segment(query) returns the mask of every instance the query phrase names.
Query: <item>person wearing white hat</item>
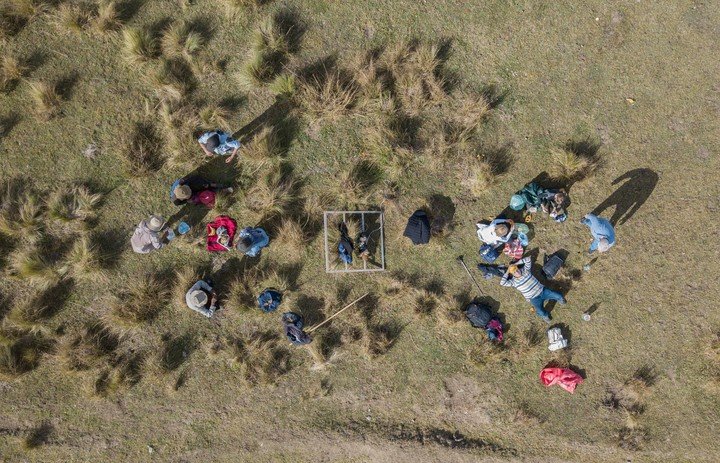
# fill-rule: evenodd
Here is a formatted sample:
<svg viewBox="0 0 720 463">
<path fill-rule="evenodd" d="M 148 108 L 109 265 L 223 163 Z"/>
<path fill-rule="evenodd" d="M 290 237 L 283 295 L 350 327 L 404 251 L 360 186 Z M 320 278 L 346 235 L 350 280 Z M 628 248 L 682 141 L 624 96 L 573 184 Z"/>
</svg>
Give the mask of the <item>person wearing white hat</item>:
<svg viewBox="0 0 720 463">
<path fill-rule="evenodd" d="M 165 245 L 165 237 L 167 229 L 165 220 L 162 216 L 152 215 L 147 219 L 143 220 L 136 228 L 131 238 L 131 245 L 134 252 L 141 254 L 147 254 L 161 248 Z"/>
<path fill-rule="evenodd" d="M 217 296 L 211 285 L 207 282 L 203 280 L 198 280 L 187 292 L 185 298 L 187 306 L 191 309 L 209 318 L 213 316 L 215 312 L 219 308 L 217 302 Z"/>
</svg>

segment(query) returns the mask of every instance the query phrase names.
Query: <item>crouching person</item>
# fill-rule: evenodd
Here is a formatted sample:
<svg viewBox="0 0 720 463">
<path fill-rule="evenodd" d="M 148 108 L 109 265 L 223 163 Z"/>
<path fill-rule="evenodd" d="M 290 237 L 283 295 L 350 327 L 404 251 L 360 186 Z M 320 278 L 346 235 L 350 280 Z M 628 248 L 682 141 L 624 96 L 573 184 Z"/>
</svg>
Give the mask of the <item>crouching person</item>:
<svg viewBox="0 0 720 463">
<path fill-rule="evenodd" d="M 287 312 L 282 314 L 282 320 L 284 327 L 286 337 L 293 345 L 301 345 L 308 344 L 312 341 L 312 337 L 303 330 L 304 324 L 303 316 L 293 312 Z"/>
<path fill-rule="evenodd" d="M 530 257 L 525 257 L 516 263 L 508 267 L 508 269 L 501 279 L 500 284 L 504 286 L 514 287 L 519 291 L 533 307 L 535 311 L 545 322 L 549 324 L 551 320 L 550 314 L 544 308 L 545 301 L 550 300 L 558 301 L 563 306 L 566 302 L 565 298 L 561 294 L 542 285 L 538 279 L 532 275 L 531 271 L 532 263 Z"/>
<path fill-rule="evenodd" d="M 203 280 L 198 280 L 187 292 L 185 298 L 189 308 L 209 318 L 213 316 L 216 311 L 220 308 L 218 304 L 216 293 L 210 284 Z"/>
<path fill-rule="evenodd" d="M 254 228 L 250 227 L 246 227 L 239 232 L 237 244 L 236 246 L 237 250 L 249 257 L 254 257 L 258 256 L 263 248 L 269 246 L 269 237 L 265 231 L 265 230 L 259 227 Z"/>
<path fill-rule="evenodd" d="M 169 229 L 167 227 L 165 219 L 160 216 L 153 215 L 139 223 L 134 232 L 131 238 L 131 245 L 134 252 L 141 254 L 146 254 L 161 249 L 166 243 Z"/>
</svg>

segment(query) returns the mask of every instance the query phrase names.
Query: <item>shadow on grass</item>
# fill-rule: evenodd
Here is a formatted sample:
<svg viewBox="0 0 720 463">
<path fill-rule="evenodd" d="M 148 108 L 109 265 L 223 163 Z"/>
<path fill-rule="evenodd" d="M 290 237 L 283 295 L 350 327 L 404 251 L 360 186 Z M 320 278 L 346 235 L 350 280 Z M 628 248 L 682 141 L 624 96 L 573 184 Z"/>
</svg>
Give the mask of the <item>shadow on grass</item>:
<svg viewBox="0 0 720 463">
<path fill-rule="evenodd" d="M 179 335 L 174 335 L 167 333 L 161 337 L 162 345 L 159 355 L 159 364 L 162 370 L 167 373 L 176 370 L 184 363 L 195 348 L 195 341 L 194 336 L 190 333 L 186 333 Z"/>
<path fill-rule="evenodd" d="M 611 208 L 615 208 L 614 212 L 609 220 L 614 226 L 623 224 L 632 217 L 647 200 L 654 190 L 659 179 L 658 173 L 646 168 L 638 168 L 627 172 L 615 179 L 611 185 L 615 185 L 622 183 L 619 188 L 593 210 L 592 213 L 598 215 Z"/>
</svg>

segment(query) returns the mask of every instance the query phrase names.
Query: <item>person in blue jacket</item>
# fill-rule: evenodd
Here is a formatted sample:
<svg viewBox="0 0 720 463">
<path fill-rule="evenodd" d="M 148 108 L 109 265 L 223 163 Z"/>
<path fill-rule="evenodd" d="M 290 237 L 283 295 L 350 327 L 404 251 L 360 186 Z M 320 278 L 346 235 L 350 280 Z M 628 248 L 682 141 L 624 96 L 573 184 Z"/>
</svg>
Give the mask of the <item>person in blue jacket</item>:
<svg viewBox="0 0 720 463">
<path fill-rule="evenodd" d="M 237 250 L 249 257 L 255 257 L 259 255 L 262 248 L 269 246 L 269 237 L 265 231 L 265 230 L 259 227 L 254 228 L 250 227 L 246 227 L 239 232 L 236 246 Z"/>
<path fill-rule="evenodd" d="M 611 223 L 606 219 L 598 217 L 592 214 L 587 214 L 581 221 L 581 223 L 588 226 L 593 237 L 593 240 L 589 249 L 589 253 L 593 254 L 596 250 L 602 253 L 608 251 L 611 247 L 615 245 L 616 241 L 615 231 Z"/>
</svg>

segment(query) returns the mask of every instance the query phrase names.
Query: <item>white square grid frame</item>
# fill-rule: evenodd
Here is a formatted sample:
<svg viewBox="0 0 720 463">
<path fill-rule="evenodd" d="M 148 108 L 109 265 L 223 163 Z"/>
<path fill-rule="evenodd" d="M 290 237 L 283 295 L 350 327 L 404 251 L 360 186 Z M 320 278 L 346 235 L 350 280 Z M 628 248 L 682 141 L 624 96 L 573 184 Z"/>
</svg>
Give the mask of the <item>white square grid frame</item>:
<svg viewBox="0 0 720 463">
<path fill-rule="evenodd" d="M 352 273 L 385 271 L 384 227 L 384 215 L 382 211 L 324 211 L 324 233 L 325 261 L 326 273 Z M 338 223 L 333 221 L 337 216 L 342 216 L 342 221 L 346 223 L 347 217 L 353 215 L 359 215 L 361 230 L 368 233 L 368 241 L 376 240 L 378 246 L 380 257 L 379 266 L 369 266 L 367 260 L 353 258 L 353 264 L 349 264 L 342 262 L 340 266 L 332 266 L 330 257 L 331 247 L 329 241 L 329 234 L 328 225 Z M 367 216 L 377 216 L 377 223 L 379 223 L 379 227 L 373 230 L 366 230 L 366 225 L 368 222 L 372 223 Z M 356 262 L 362 262 L 361 268 L 355 266 Z M 350 237 L 354 240 L 356 237 Z"/>
</svg>

